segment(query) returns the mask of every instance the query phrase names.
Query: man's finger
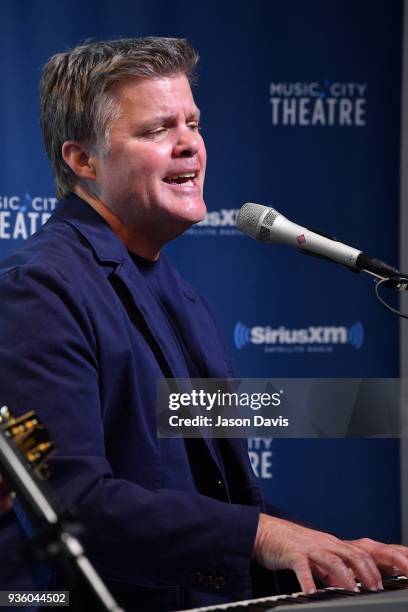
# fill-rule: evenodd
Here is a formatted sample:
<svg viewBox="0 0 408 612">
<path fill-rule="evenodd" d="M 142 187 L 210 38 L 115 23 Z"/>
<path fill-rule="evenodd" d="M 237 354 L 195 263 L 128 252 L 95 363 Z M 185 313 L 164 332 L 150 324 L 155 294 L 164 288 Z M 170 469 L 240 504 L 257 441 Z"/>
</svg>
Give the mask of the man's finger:
<svg viewBox="0 0 408 612">
<path fill-rule="evenodd" d="M 388 546 L 384 547 L 381 547 L 378 551 L 373 553 L 374 559 L 380 567 L 383 572 L 388 572 L 395 573 L 396 569 L 399 573 L 407 575 L 408 573 L 408 558 L 407 553 L 402 546 L 402 551 L 399 547 Z"/>
<path fill-rule="evenodd" d="M 312 564 L 312 575 L 316 578 L 326 586 L 335 587 L 340 587 L 335 577 L 327 570 L 322 567 L 318 564 Z M 353 584 L 355 584 L 356 580 L 353 570 L 347 566 L 347 570 L 349 574 L 351 579 L 353 580 Z"/>
<path fill-rule="evenodd" d="M 303 593 L 311 594 L 315 593 L 317 589 L 315 584 L 309 562 L 306 556 L 298 554 L 293 556 L 293 557 L 291 566 L 296 575 L 300 585 Z"/>
<path fill-rule="evenodd" d="M 390 545 L 381 543 L 367 538 L 362 539 L 351 542 L 352 545 L 369 553 L 384 575 L 389 574 L 395 575 L 397 573 L 404 574 L 408 574 L 408 547 L 401 545 Z"/>
<path fill-rule="evenodd" d="M 363 584 L 367 588 L 374 591 L 383 589 L 381 574 L 372 556 L 364 550 L 357 547 L 348 545 L 343 557 L 353 570 L 356 576 Z"/>
<path fill-rule="evenodd" d="M 319 551 L 311 554 L 311 558 L 315 564 L 318 564 L 327 574 L 330 578 L 330 583 L 342 588 L 353 591 L 357 591 L 359 590 L 354 579 L 354 573 L 337 554 L 330 553 Z"/>
</svg>

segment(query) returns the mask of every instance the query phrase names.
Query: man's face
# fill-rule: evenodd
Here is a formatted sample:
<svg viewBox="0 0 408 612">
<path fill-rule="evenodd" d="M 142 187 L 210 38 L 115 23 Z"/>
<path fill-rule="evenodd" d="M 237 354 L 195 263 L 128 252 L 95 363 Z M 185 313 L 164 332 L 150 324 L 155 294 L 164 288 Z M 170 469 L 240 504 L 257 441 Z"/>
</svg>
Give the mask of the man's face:
<svg viewBox="0 0 408 612">
<path fill-rule="evenodd" d="M 206 210 L 203 198 L 203 187 L 206 163 L 206 152 L 203 140 L 198 130 L 199 122 L 199 112 L 194 102 L 189 83 L 185 75 L 178 74 L 170 77 L 129 79 L 118 84 L 113 91 L 120 108 L 119 117 L 111 124 L 108 154 L 102 152 L 103 147 L 97 145 L 91 158 L 96 171 L 95 191 L 98 197 L 130 231 L 143 232 L 145 236 L 152 232 L 155 236 L 168 233 L 170 238 L 204 217 Z"/>
</svg>

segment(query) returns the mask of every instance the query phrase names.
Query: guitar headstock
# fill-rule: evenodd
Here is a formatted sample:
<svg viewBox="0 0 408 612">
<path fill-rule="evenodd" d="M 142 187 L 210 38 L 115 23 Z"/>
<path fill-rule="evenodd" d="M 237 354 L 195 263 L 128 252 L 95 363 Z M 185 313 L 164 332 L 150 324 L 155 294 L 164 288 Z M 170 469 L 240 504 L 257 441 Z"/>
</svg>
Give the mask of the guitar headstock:
<svg viewBox="0 0 408 612">
<path fill-rule="evenodd" d="M 30 411 L 15 419 L 7 406 L 0 407 L 0 427 L 3 431 L 6 437 L 13 441 L 22 453 L 31 467 L 39 477 L 44 478 L 48 477 L 48 468 L 46 461 L 54 447 L 47 429 L 36 415 L 34 411 Z"/>
</svg>

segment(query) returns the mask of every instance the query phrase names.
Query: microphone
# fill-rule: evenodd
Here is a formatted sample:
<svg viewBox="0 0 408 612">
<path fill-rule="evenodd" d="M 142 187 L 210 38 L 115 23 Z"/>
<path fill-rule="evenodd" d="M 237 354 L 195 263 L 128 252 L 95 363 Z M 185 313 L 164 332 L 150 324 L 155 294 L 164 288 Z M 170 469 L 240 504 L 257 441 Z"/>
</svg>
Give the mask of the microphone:
<svg viewBox="0 0 408 612">
<path fill-rule="evenodd" d="M 364 270 L 382 278 L 399 278 L 403 276 L 397 269 L 356 249 L 327 236 L 292 222 L 273 208 L 253 203 L 245 203 L 238 212 L 236 225 L 237 229 L 255 239 L 263 242 L 287 244 L 296 248 L 305 254 L 321 257 L 349 267 L 356 271 Z"/>
</svg>

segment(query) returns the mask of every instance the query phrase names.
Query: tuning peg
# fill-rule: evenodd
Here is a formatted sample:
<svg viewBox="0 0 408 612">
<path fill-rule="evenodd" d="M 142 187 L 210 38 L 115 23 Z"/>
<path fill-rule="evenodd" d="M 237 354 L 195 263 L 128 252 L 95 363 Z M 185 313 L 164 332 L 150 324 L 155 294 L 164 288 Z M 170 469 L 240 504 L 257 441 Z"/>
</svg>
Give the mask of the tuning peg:
<svg viewBox="0 0 408 612">
<path fill-rule="evenodd" d="M 9 408 L 5 405 L 0 408 L 0 424 L 5 423 L 6 423 L 12 419 L 11 413 Z"/>
</svg>

